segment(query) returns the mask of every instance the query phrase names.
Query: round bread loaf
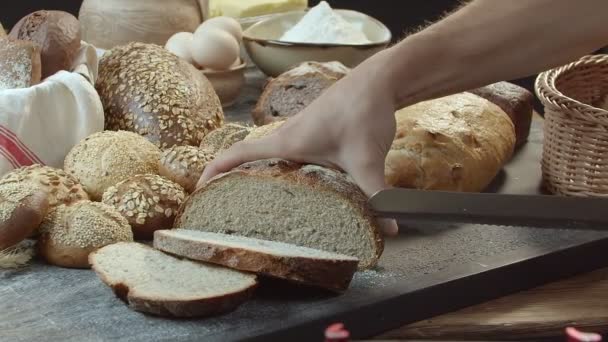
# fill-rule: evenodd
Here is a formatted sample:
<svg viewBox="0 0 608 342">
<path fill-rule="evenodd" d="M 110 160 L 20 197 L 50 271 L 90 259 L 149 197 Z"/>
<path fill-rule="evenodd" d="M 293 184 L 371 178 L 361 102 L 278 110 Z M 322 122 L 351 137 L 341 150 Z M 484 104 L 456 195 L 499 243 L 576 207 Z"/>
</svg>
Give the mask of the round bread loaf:
<svg viewBox="0 0 608 342">
<path fill-rule="evenodd" d="M 5 183 L 0 185 L 0 252 L 19 243 L 32 234 L 38 227 L 47 213 L 49 208 L 48 195 L 37 187 L 28 183 L 24 184 L 14 183 Z"/>
<path fill-rule="evenodd" d="M 1 22 L 0 25 L 0 38 L 3 38 L 7 36 L 7 34 Z"/>
<path fill-rule="evenodd" d="M 230 147 L 235 143 L 244 139 L 252 129 L 250 127 L 237 123 L 226 123 L 225 125 L 210 132 L 201 140 L 200 148 L 210 150 L 216 154 Z"/>
<path fill-rule="evenodd" d="M 9 35 L 12 39 L 27 40 L 32 41 L 40 47 L 41 51 L 42 73 L 42 79 L 50 76 L 61 70 L 70 70 L 80 48 L 81 40 L 80 24 L 77 18 L 69 13 L 61 11 L 51 11 L 41 10 L 30 14 L 21 19 L 12 29 Z"/>
<path fill-rule="evenodd" d="M 249 133 L 243 140 L 245 141 L 265 137 L 273 132 L 285 123 L 286 119 L 281 119 L 283 120 L 278 120 L 271 123 L 253 128 Z"/>
<path fill-rule="evenodd" d="M 159 162 L 159 174 L 164 177 L 180 185 L 189 193 L 194 191 L 207 163 L 214 159 L 214 155 L 211 151 L 198 148 L 191 146 L 175 146 L 162 152 Z"/>
<path fill-rule="evenodd" d="M 113 207 L 103 203 L 87 201 L 81 201 L 69 206 L 61 205 L 50 212 L 43 221 L 41 227 L 42 234 L 38 242 L 38 250 L 40 254 L 48 263 L 58 266 L 72 268 L 89 268 L 88 255 L 99 248 L 111 244 L 123 241 L 133 241 L 133 234 L 127 220 Z"/>
<path fill-rule="evenodd" d="M 98 78 L 96 86 L 102 101 L 106 117 L 106 129 L 133 131 L 145 137 L 162 149 L 177 145 L 187 145 L 198 146 L 202 138 L 210 131 L 223 125 L 224 117 L 220 101 L 211 84 L 203 74 L 193 66 L 160 46 L 151 44 L 132 43 L 116 47 L 106 53 L 100 61 Z"/>
<path fill-rule="evenodd" d="M 138 134 L 125 131 L 104 131 L 95 133 L 84 139 L 71 149 L 64 161 L 64 169 L 78 179 L 92 200 L 99 201 L 107 188 L 138 174 L 158 174 L 158 162 L 161 151 L 153 144 Z"/>
<path fill-rule="evenodd" d="M 134 176 L 107 189 L 103 196 L 102 202 L 115 208 L 125 217 L 131 226 L 136 239 L 152 239 L 155 230 L 172 228 L 179 207 L 185 199 L 186 193 L 181 186 L 158 175 L 149 174 Z"/>
<path fill-rule="evenodd" d="M 328 88 L 347 74 L 350 70 L 339 62 L 326 62 L 322 63 L 310 61 L 312 62 L 304 62 L 299 65 L 268 81 L 252 113 L 253 122 L 257 125 L 264 125 L 296 114 L 305 108 L 318 97 Z"/>
</svg>

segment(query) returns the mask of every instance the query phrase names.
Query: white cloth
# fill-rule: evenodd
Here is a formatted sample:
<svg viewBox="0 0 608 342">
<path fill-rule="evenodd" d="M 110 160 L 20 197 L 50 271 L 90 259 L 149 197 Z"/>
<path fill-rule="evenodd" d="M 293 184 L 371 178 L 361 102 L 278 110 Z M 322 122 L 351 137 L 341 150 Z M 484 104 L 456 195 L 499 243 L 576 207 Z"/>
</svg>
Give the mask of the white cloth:
<svg viewBox="0 0 608 342">
<path fill-rule="evenodd" d="M 0 176 L 16 168 L 37 163 L 63 169 L 64 158 L 74 145 L 91 134 L 104 129 L 104 117 L 102 103 L 94 87 L 97 76 L 98 58 L 94 47 L 83 42 L 77 58 L 71 71 L 61 71 L 47 78 L 37 85 L 28 88 L 4 90 L 0 91 Z"/>
</svg>

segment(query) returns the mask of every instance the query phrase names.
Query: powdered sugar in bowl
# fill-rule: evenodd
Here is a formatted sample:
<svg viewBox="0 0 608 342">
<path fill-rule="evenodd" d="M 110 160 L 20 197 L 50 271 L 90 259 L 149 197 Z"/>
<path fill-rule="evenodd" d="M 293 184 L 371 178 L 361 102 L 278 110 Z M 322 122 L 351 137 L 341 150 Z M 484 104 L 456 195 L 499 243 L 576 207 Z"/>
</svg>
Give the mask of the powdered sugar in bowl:
<svg viewBox="0 0 608 342">
<path fill-rule="evenodd" d="M 387 47 L 391 40 L 391 31 L 379 21 L 365 14 L 350 10 L 332 9 L 323 1 L 317 6 L 305 11 L 296 11 L 279 14 L 261 21 L 249 27 L 243 34 L 243 43 L 250 58 L 263 72 L 272 77 L 276 77 L 291 67 L 306 61 L 328 62 L 333 61 L 338 61 L 348 67 L 352 68 L 371 56 Z"/>
</svg>

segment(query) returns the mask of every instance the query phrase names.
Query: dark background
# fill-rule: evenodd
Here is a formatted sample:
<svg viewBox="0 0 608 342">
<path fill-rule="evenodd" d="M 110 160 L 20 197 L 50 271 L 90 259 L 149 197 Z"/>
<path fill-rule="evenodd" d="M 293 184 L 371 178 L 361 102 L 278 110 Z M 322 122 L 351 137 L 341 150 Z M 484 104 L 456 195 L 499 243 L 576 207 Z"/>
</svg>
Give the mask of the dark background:
<svg viewBox="0 0 608 342">
<path fill-rule="evenodd" d="M 391 0 L 327 0 L 333 8 L 347 8 L 366 13 L 382 21 L 392 31 L 394 41 L 402 38 L 404 34 L 430 22 L 435 21 L 447 12 L 454 10 L 462 2 L 458 0 L 409 0 L 405 1 Z M 6 29 L 10 29 L 20 18 L 34 11 L 42 9 L 51 9 L 67 11 L 77 16 L 82 0 L 25 0 L 15 1 L 1 0 L 0 5 L 0 20 Z M 524 87 L 533 92 L 533 87 L 535 75 L 527 78 L 515 80 L 509 80 Z M 310 0 L 310 5 L 314 7 L 320 0 Z M 540 104 L 537 100 L 536 107 L 537 111 L 542 112 Z"/>
</svg>

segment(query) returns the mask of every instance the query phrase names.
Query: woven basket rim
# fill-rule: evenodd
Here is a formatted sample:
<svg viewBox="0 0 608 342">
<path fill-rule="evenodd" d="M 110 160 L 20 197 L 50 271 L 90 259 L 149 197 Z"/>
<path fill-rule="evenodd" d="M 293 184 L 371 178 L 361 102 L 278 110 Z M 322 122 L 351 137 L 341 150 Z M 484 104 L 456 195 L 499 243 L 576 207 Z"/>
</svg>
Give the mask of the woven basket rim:
<svg viewBox="0 0 608 342">
<path fill-rule="evenodd" d="M 604 115 L 608 115 L 608 110 L 600 108 L 581 102 L 566 95 L 557 89 L 555 84 L 558 79 L 565 74 L 575 72 L 579 69 L 591 65 L 608 64 L 608 54 L 600 54 L 596 55 L 588 55 L 583 57 L 578 60 L 562 66 L 545 71 L 539 74 L 535 82 L 535 90 L 536 94 L 544 106 L 550 107 L 556 110 L 568 109 L 570 111 L 575 110 L 593 114 Z M 608 122 L 598 120 L 598 123 L 608 124 Z M 559 100 L 560 104 L 556 103 L 555 100 Z"/>
</svg>

